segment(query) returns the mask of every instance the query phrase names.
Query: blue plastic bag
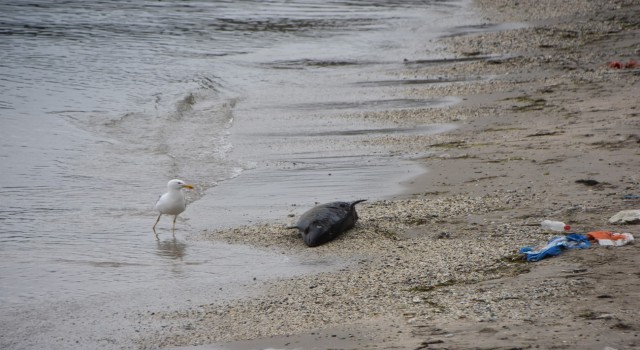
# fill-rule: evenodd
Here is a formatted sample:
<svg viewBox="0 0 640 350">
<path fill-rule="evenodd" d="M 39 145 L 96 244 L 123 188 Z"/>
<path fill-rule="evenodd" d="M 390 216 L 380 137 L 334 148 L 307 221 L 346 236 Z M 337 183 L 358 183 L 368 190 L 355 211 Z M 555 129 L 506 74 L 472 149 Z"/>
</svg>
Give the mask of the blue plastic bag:
<svg viewBox="0 0 640 350">
<path fill-rule="evenodd" d="M 565 250 L 575 248 L 582 249 L 590 247 L 590 242 L 586 235 L 573 233 L 565 236 L 555 237 L 549 240 L 546 245 L 538 249 L 531 247 L 524 247 L 520 249 L 520 253 L 525 254 L 527 261 L 538 261 L 548 257 L 560 255 Z"/>
</svg>

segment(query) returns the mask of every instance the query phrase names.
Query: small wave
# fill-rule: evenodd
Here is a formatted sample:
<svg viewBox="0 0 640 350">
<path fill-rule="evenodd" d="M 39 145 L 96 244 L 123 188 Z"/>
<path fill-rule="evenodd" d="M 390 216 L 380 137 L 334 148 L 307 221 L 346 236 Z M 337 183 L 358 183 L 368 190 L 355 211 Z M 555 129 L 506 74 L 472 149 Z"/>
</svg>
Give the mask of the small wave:
<svg viewBox="0 0 640 350">
<path fill-rule="evenodd" d="M 12 103 L 4 101 L 0 101 L 0 109 L 11 110 L 9 109 L 14 109 L 14 107 Z"/>
<path fill-rule="evenodd" d="M 182 119 L 182 116 L 191 111 L 193 107 L 196 103 L 196 96 L 192 93 L 190 93 L 176 103 L 176 112 L 172 114 L 172 120 L 178 121 Z"/>
<path fill-rule="evenodd" d="M 400 99 L 385 99 L 365 101 L 345 102 L 333 102 L 311 103 L 294 105 L 293 107 L 302 110 L 357 110 L 361 111 L 366 110 L 384 110 L 410 108 L 421 108 L 446 104 L 450 102 L 448 99 L 416 99 L 402 98 Z"/>
<path fill-rule="evenodd" d="M 330 60 L 308 59 L 301 59 L 299 60 L 286 60 L 276 61 L 268 63 L 263 64 L 266 68 L 281 69 L 302 69 L 310 67 L 316 67 L 320 68 L 329 67 L 335 68 L 336 67 L 359 66 L 375 64 L 377 62 L 371 62 L 352 60 Z"/>
<path fill-rule="evenodd" d="M 85 260 L 81 260 L 65 259 L 59 258 L 54 261 L 65 263 L 80 265 L 88 265 L 96 267 L 109 267 L 114 268 L 127 267 L 148 266 L 147 264 L 126 262 L 108 261 L 99 261 Z"/>
<path fill-rule="evenodd" d="M 496 56 L 486 56 L 476 55 L 478 56 L 466 57 L 445 58 L 439 59 L 434 59 L 412 60 L 405 60 L 404 64 L 408 66 L 430 66 L 447 64 L 465 62 L 469 62 L 487 60 L 496 58 Z"/>
<path fill-rule="evenodd" d="M 252 18 L 244 19 L 220 18 L 218 23 L 215 27 L 216 30 L 238 32 L 276 32 L 281 33 L 306 31 L 311 30 L 326 30 L 349 27 L 359 27 L 363 29 L 375 23 L 375 19 L 365 18 L 339 18 L 335 17 L 319 18 L 298 18 L 276 17 L 270 17 L 259 19 Z M 323 34 L 328 36 L 328 33 Z"/>
<path fill-rule="evenodd" d="M 477 78 L 471 78 L 464 76 L 466 77 L 441 77 L 429 79 L 405 79 L 387 80 L 367 81 L 363 81 L 354 83 L 354 85 L 361 86 L 370 86 L 374 87 L 383 86 L 390 86 L 413 85 L 421 85 L 438 84 L 460 82 L 466 82 L 470 81 L 477 80 Z"/>
</svg>

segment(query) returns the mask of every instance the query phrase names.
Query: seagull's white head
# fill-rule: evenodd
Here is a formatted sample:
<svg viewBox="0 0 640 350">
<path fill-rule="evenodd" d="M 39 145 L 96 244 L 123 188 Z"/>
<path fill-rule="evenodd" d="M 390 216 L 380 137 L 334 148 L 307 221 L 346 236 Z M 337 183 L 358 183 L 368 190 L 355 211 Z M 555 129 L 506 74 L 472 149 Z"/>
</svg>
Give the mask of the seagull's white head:
<svg viewBox="0 0 640 350">
<path fill-rule="evenodd" d="M 187 184 L 183 181 L 178 179 L 172 179 L 174 180 L 170 180 L 167 185 L 168 189 L 173 190 L 179 190 L 183 188 L 193 189 L 194 187 L 191 185 Z"/>
</svg>

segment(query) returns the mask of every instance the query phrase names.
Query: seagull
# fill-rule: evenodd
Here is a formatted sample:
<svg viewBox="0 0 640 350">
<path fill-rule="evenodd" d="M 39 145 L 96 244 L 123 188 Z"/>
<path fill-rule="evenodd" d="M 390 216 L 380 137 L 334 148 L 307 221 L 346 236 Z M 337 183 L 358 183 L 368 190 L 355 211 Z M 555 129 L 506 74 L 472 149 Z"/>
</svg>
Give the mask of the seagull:
<svg viewBox="0 0 640 350">
<path fill-rule="evenodd" d="M 186 209 L 186 202 L 181 189 L 185 188 L 190 189 L 195 188 L 191 185 L 187 184 L 183 181 L 178 179 L 173 179 L 167 183 L 168 192 L 160 196 L 155 205 L 155 208 L 160 214 L 153 227 L 153 232 L 162 215 L 163 214 L 170 215 L 174 215 L 173 224 L 173 230 L 175 230 L 175 223 L 178 216 L 181 213 Z"/>
</svg>

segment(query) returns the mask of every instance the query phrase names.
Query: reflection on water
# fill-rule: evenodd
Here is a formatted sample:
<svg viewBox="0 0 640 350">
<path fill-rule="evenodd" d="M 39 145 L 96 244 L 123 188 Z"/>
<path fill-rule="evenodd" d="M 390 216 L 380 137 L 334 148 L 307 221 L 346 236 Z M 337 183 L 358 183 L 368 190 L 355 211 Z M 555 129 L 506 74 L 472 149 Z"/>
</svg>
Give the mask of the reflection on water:
<svg viewBox="0 0 640 350">
<path fill-rule="evenodd" d="M 182 260 L 186 256 L 186 252 L 187 244 L 179 240 L 174 236 L 171 238 L 161 240 L 158 236 L 157 245 L 157 249 L 156 253 L 158 256 L 173 259 Z"/>
</svg>

